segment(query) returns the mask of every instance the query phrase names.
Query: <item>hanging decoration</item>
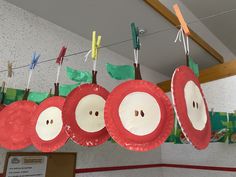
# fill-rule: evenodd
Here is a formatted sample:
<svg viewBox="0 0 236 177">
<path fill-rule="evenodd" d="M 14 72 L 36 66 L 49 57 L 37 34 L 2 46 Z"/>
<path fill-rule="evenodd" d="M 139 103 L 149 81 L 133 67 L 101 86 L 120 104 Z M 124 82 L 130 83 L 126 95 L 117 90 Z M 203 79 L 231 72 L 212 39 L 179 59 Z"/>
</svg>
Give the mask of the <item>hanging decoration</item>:
<svg viewBox="0 0 236 177">
<path fill-rule="evenodd" d="M 185 136 L 192 144 L 196 149 L 203 149 L 207 147 L 210 141 L 211 135 L 211 129 L 210 118 L 206 102 L 199 82 L 193 71 L 197 68 L 193 65 L 195 69 L 189 68 L 189 44 L 188 39 L 189 31 L 177 4 L 173 6 L 180 23 L 181 27 L 177 35 L 181 40 L 182 37 L 186 59 L 187 66 L 181 66 L 176 69 L 173 74 L 171 82 L 171 89 L 174 106 L 177 116 L 176 116 L 182 129 L 182 131 Z"/>
<path fill-rule="evenodd" d="M 60 85 L 59 89 L 60 93 L 58 93 L 62 96 L 67 96 L 71 91 L 77 87 L 82 83 L 90 83 L 92 80 L 92 76 L 90 72 L 77 70 L 73 69 L 74 68 L 67 67 L 66 69 L 67 77 L 71 80 L 78 83 L 74 84 L 66 84 Z"/>
<path fill-rule="evenodd" d="M 58 65 L 58 67 L 56 81 L 54 84 L 55 91 L 53 96 L 46 99 L 37 107 L 31 120 L 31 140 L 33 145 L 39 150 L 43 152 L 50 152 L 54 151 L 58 149 L 64 145 L 68 139 L 68 137 L 63 127 L 64 127 L 62 117 L 62 110 L 65 100 L 65 98 L 59 96 L 59 79 L 60 71 L 67 48 L 63 46 L 59 55 L 56 61 Z"/>
<path fill-rule="evenodd" d="M 8 70 L 7 75 L 7 79 L 6 83 L 5 81 L 3 81 L 2 86 L 0 93 L 0 112 L 4 107 L 5 109 L 5 105 L 4 103 L 6 92 L 8 85 L 10 79 L 13 75 L 12 63 L 8 61 Z"/>
<path fill-rule="evenodd" d="M 44 100 L 49 96 L 49 93 L 43 92 L 30 92 L 28 98 L 28 100 L 32 101 L 38 104 L 42 102 Z"/>
<path fill-rule="evenodd" d="M 171 132 L 173 125 L 174 116 L 172 106 L 168 98 L 162 90 L 154 84 L 150 82 L 141 79 L 140 66 L 138 60 L 138 55 L 140 47 L 139 34 L 138 28 L 132 22 L 131 27 L 133 41 L 134 53 L 134 62 L 135 80 L 127 81 L 121 84 L 114 89 L 110 94 L 107 100 L 105 108 L 105 121 L 107 129 L 112 138 L 120 145 L 127 149 L 135 151 L 147 151 L 155 148 L 161 145 L 168 137 Z"/>
<path fill-rule="evenodd" d="M 79 144 L 83 146 L 96 146 L 102 144 L 107 141 L 110 136 L 109 135 L 106 129 L 104 121 L 104 109 L 105 103 L 109 93 L 106 89 L 101 86 L 97 84 L 97 78 L 96 80 L 97 73 L 96 64 L 98 56 L 98 50 L 100 47 L 101 39 L 100 35 L 96 40 L 96 33 L 97 32 L 93 31 L 92 38 L 92 49 L 87 53 L 85 57 L 85 62 L 91 52 L 93 62 L 92 79 L 92 83 L 82 85 L 76 88 L 67 96 L 63 109 L 63 119 L 65 122 L 65 127 L 66 131 L 70 137 L 74 142 Z M 83 79 L 85 77 L 79 77 Z M 79 79 L 77 82 L 81 80 Z"/>
<path fill-rule="evenodd" d="M 29 71 L 29 75 L 26 89 L 25 89 L 23 97 L 23 100 L 12 103 L 4 108 L 0 113 L 0 146 L 10 150 L 17 150 L 25 148 L 31 144 L 29 129 L 30 131 L 30 121 L 32 116 L 34 112 L 38 105 L 31 101 L 27 101 L 28 95 L 30 90 L 29 87 L 32 74 L 40 56 L 41 55 L 36 55 L 36 53 L 34 52 L 30 66 Z"/>
<path fill-rule="evenodd" d="M 109 63 L 107 63 L 106 66 L 107 71 L 111 78 L 118 80 L 121 80 L 134 79 L 135 77 L 134 67 L 129 65 L 120 65 L 122 66 L 113 65 Z"/>
<path fill-rule="evenodd" d="M 92 80 L 92 76 L 90 72 L 86 71 L 82 71 L 73 69 L 73 68 L 68 67 L 66 68 L 67 76 L 67 77 L 73 81 L 77 82 L 78 83 L 90 83 Z"/>
</svg>

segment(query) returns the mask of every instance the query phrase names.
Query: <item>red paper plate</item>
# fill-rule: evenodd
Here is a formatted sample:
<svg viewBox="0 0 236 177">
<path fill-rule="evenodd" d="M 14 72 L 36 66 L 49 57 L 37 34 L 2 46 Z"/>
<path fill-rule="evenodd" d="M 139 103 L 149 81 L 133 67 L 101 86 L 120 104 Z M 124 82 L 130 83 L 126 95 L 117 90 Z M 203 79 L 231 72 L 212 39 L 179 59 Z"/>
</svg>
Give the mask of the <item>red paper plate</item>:
<svg viewBox="0 0 236 177">
<path fill-rule="evenodd" d="M 141 80 L 131 80 L 123 83 L 116 87 L 110 94 L 107 100 L 105 108 L 105 121 L 107 129 L 112 138 L 119 144 L 125 148 L 130 150 L 137 151 L 147 151 L 155 148 L 159 146 L 167 139 L 170 134 L 173 127 L 174 121 L 174 115 L 173 111 L 172 106 L 168 98 L 162 90 L 154 84 L 147 81 Z"/>
<path fill-rule="evenodd" d="M 0 113 L 0 146 L 10 150 L 17 150 L 25 148 L 30 145 L 31 145 L 30 134 L 29 129 L 30 131 L 30 121 L 34 112 L 38 105 L 33 102 L 29 101 L 17 101 L 5 107 Z"/>
<path fill-rule="evenodd" d="M 190 68 L 186 66 L 181 66 L 175 70 L 174 74 L 173 74 L 171 83 L 172 95 L 173 100 L 175 109 L 177 114 L 177 117 L 183 132 L 188 140 L 192 143 L 195 148 L 199 149 L 203 149 L 207 147 L 210 141 L 211 135 L 211 131 L 210 118 L 206 102 L 198 79 Z"/>
<path fill-rule="evenodd" d="M 71 139 L 75 142 L 83 146 L 94 146 L 99 145 L 107 141 L 109 137 L 109 135 L 105 127 L 104 118 L 104 110 L 105 102 L 109 94 L 109 92 L 104 88 L 98 85 L 94 84 L 84 84 L 74 89 L 67 97 L 63 109 L 63 119 L 65 123 L 65 128 Z"/>
<path fill-rule="evenodd" d="M 39 150 L 45 152 L 50 152 L 54 151 L 58 149 L 64 145 L 68 139 L 68 136 L 64 129 L 62 115 L 62 110 L 65 100 L 63 97 L 58 96 L 55 96 L 48 98 L 41 103 L 36 110 L 33 117 L 31 121 L 31 140 L 33 145 Z"/>
</svg>

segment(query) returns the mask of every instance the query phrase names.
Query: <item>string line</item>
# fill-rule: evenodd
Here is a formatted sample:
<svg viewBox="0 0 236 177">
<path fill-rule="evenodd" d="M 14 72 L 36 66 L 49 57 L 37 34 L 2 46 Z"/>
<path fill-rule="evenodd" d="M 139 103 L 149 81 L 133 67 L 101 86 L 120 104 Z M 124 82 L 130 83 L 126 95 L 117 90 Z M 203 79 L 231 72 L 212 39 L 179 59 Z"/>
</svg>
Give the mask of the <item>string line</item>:
<svg viewBox="0 0 236 177">
<path fill-rule="evenodd" d="M 235 11 L 236 11 L 236 8 L 234 8 L 232 9 L 207 16 L 198 18 L 198 20 L 195 20 L 187 22 L 188 25 L 204 21 L 205 20 L 213 18 L 224 15 L 231 13 Z M 145 34 L 142 36 L 140 37 L 146 37 L 155 35 L 160 33 L 169 31 L 174 30 L 176 30 L 176 27 L 180 27 L 180 25 L 176 25 L 178 26 L 173 26 L 168 28 L 164 28 L 156 31 Z M 107 48 L 129 42 L 133 39 L 131 38 L 128 39 L 116 42 L 101 46 L 100 49 Z M 86 50 L 77 52 L 69 54 L 64 56 L 64 58 L 67 58 L 73 56 L 87 53 L 90 49 L 88 49 Z M 52 58 L 50 59 L 43 60 L 39 62 L 37 63 L 39 64 L 45 63 L 48 62 L 53 61 L 57 58 Z M 23 68 L 30 66 L 27 64 L 28 65 L 23 65 L 11 68 L 14 70 L 20 69 Z M 6 69 L 2 70 L 0 70 L 0 73 L 9 71 Z"/>
</svg>

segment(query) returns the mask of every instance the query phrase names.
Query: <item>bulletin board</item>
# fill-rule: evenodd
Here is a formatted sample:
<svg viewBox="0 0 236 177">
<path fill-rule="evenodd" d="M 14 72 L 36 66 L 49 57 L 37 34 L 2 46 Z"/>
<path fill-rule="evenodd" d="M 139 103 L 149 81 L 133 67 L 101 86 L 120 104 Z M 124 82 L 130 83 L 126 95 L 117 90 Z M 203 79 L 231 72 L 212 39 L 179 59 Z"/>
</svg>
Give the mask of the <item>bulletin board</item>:
<svg viewBox="0 0 236 177">
<path fill-rule="evenodd" d="M 4 171 L 3 177 L 6 177 L 7 173 L 7 168 L 9 174 L 9 170 L 8 165 L 11 165 L 11 163 L 9 160 L 9 159 L 13 159 L 13 157 L 19 157 L 19 159 L 25 157 L 31 159 L 29 158 L 38 157 L 40 160 L 39 156 L 40 157 L 45 160 L 46 158 L 46 166 L 45 173 L 45 177 L 75 177 L 76 159 L 76 153 L 47 153 L 29 152 L 8 152 L 6 156 L 5 162 Z M 40 177 L 44 175 L 39 175 Z M 36 159 L 37 161 L 37 158 L 35 158 Z"/>
</svg>

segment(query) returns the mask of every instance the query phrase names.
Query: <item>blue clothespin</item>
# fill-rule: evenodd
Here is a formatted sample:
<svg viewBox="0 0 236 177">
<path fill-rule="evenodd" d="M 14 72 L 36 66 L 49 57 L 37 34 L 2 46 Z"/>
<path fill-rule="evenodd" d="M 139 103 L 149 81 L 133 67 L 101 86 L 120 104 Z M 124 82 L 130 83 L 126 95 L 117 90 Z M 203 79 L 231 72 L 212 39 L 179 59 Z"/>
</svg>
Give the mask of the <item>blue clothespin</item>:
<svg viewBox="0 0 236 177">
<path fill-rule="evenodd" d="M 131 23 L 131 29 L 132 35 L 133 45 L 134 49 L 139 50 L 140 48 L 139 32 L 138 26 L 137 28 L 135 25 L 135 23 Z"/>
<path fill-rule="evenodd" d="M 34 52 L 32 58 L 31 65 L 30 63 L 29 69 L 32 70 L 34 69 L 40 57 L 40 54 L 36 55 L 36 52 Z"/>
</svg>

